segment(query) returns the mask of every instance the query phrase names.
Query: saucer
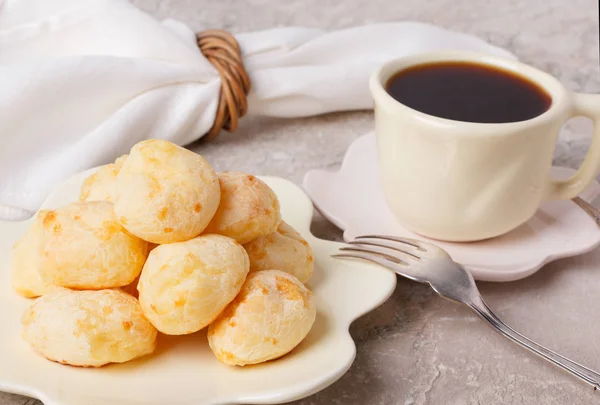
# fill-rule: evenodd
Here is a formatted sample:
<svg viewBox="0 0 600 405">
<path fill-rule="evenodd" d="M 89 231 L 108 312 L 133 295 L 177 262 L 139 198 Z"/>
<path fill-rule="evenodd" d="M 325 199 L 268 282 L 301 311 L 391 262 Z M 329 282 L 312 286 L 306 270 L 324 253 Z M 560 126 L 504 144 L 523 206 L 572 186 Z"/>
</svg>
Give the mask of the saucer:
<svg viewBox="0 0 600 405">
<path fill-rule="evenodd" d="M 511 281 L 524 278 L 534 273 L 547 263 L 557 259 L 581 254 L 590 251 L 600 244 L 600 227 L 573 201 L 546 201 L 530 220 L 516 229 L 502 236 L 478 242 L 460 243 L 430 241 L 444 249 L 458 262 L 464 265 L 478 281 Z M 400 225 L 385 203 L 378 178 L 376 142 L 374 133 L 369 133 L 355 140 L 346 152 L 341 169 L 337 172 L 314 170 L 306 174 L 303 185 L 318 210 L 327 218 L 344 231 L 344 239 L 348 241 L 365 234 L 383 234 L 408 237 L 423 240 L 429 240 L 412 232 Z M 579 197 L 589 202 L 600 194 L 600 186 L 595 180 Z M 552 167 L 553 178 L 567 178 L 576 171 L 561 167 Z"/>
</svg>

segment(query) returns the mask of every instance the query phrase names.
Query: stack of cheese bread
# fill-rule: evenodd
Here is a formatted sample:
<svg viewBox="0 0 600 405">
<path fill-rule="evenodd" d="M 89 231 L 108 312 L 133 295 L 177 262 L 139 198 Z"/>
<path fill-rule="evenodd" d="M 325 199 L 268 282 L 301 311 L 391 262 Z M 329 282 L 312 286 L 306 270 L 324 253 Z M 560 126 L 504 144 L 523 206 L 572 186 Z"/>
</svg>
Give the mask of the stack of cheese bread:
<svg viewBox="0 0 600 405">
<path fill-rule="evenodd" d="M 26 233 L 13 248 L 13 286 L 24 297 L 37 298 L 22 316 L 23 338 L 37 351 L 50 360 L 77 366 L 95 366 L 128 361 L 155 351 L 158 332 L 171 335 L 191 334 L 207 327 L 210 348 L 219 360 L 230 365 L 256 364 L 283 356 L 304 340 L 315 320 L 316 312 L 311 293 L 304 284 L 313 273 L 313 259 L 309 245 L 292 227 L 282 221 L 277 196 L 265 183 L 252 175 L 236 172 L 216 173 L 202 156 L 163 140 L 148 140 L 136 144 L 128 154 L 99 169 L 82 183 L 80 201 L 51 210 L 41 210 Z"/>
</svg>

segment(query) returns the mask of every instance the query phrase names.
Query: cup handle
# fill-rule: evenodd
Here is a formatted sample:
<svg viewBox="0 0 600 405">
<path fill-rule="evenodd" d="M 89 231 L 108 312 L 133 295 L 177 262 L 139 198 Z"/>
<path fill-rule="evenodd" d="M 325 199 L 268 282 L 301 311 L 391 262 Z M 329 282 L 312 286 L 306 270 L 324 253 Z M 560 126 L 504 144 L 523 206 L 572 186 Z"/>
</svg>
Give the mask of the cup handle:
<svg viewBox="0 0 600 405">
<path fill-rule="evenodd" d="M 597 173 L 600 166 L 600 95 L 588 94 L 574 93 L 573 109 L 570 117 L 583 116 L 588 117 L 593 120 L 594 129 L 592 143 L 584 160 L 578 171 L 570 178 L 566 180 L 552 180 L 548 197 L 548 199 L 555 200 L 563 200 L 575 198 L 593 180 Z"/>
</svg>

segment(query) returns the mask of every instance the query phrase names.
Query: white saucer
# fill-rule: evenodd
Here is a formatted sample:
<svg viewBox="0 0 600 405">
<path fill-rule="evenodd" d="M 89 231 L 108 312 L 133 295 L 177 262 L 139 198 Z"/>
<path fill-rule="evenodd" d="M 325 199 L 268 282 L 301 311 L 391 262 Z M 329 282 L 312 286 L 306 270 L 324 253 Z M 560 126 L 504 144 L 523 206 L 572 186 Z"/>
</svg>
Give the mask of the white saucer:
<svg viewBox="0 0 600 405">
<path fill-rule="evenodd" d="M 70 367 L 51 362 L 36 354 L 20 337 L 22 311 L 33 301 L 21 297 L 12 291 L 10 277 L 10 257 L 11 247 L 29 225 L 30 221 L 12 223 L 0 222 L 0 390 L 38 398 L 46 405 L 131 405 L 150 404 L 181 405 L 264 404 L 284 403 L 310 395 L 326 387 L 342 376 L 353 362 L 357 350 L 347 329 L 354 320 L 384 302 L 395 290 L 396 276 L 382 267 L 359 261 L 336 260 L 330 257 L 342 244 L 315 238 L 309 230 L 313 212 L 311 201 L 300 188 L 285 179 L 269 177 L 263 179 L 275 192 L 280 200 L 282 217 L 299 231 L 312 247 L 315 260 L 315 272 L 308 284 L 317 303 L 317 319 L 307 338 L 288 355 L 278 360 L 244 368 L 226 366 L 218 362 L 209 349 L 204 331 L 184 336 L 160 336 L 157 350 L 153 355 L 124 364 L 115 364 L 97 369 Z M 53 208 L 77 199 L 81 183 L 92 171 L 78 175 L 58 187 L 45 203 L 43 208 Z"/>
<path fill-rule="evenodd" d="M 461 243 L 433 242 L 449 252 L 454 259 L 467 267 L 476 279 L 488 281 L 510 281 L 527 277 L 552 260 L 584 253 L 591 250 L 600 244 L 600 228 L 581 208 L 571 201 L 552 201 L 544 203 L 536 215 L 524 225 L 503 236 L 481 242 Z M 344 231 L 344 239 L 348 241 L 359 235 L 370 234 L 384 234 L 426 239 L 407 230 L 399 224 L 385 203 L 380 187 L 376 164 L 376 146 L 374 133 L 369 133 L 353 142 L 346 153 L 341 169 L 337 173 L 318 170 L 308 172 L 304 179 L 304 187 L 320 212 Z M 579 197 L 591 202 L 600 192 L 600 184 L 594 182 Z M 572 169 L 553 167 L 552 174 L 558 178 L 567 178 L 573 173 Z"/>
</svg>

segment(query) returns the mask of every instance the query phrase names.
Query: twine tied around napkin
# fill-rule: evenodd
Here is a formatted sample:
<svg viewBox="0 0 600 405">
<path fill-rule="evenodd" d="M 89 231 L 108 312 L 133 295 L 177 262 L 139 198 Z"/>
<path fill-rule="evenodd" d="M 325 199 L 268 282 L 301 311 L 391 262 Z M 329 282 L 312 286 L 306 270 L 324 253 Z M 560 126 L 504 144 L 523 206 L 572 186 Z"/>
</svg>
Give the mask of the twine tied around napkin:
<svg viewBox="0 0 600 405">
<path fill-rule="evenodd" d="M 367 84 L 369 75 L 386 60 L 415 53 L 445 49 L 471 50 L 512 58 L 510 53 L 471 36 L 420 23 L 408 22 L 374 24 L 329 32 L 317 29 L 288 27 L 230 36 L 220 31 L 204 31 L 198 36 L 185 24 L 170 19 L 160 22 L 123 0 L 5 0 L 0 11 L 0 220 L 22 220 L 32 215 L 54 187 L 77 172 L 110 162 L 144 139 L 166 139 L 180 145 L 186 145 L 205 136 L 214 137 L 221 127 L 234 130 L 243 114 L 286 118 L 303 117 L 337 111 L 367 109 L 373 107 Z"/>
</svg>

